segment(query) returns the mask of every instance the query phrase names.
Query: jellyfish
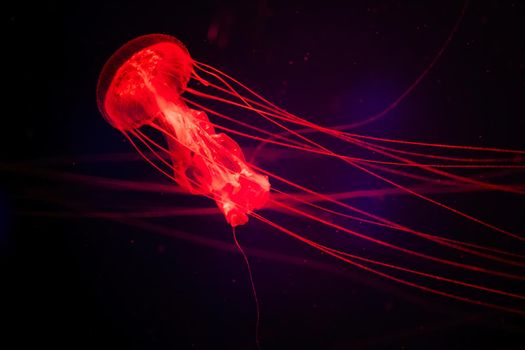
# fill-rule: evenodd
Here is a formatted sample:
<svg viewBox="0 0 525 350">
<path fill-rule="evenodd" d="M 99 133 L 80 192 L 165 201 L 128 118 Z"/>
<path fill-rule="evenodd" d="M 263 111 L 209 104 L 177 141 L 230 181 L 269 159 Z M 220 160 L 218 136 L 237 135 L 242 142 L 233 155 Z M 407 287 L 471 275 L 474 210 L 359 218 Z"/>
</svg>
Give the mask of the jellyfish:
<svg viewBox="0 0 525 350">
<path fill-rule="evenodd" d="M 342 262 L 404 285 L 459 301 L 524 315 L 525 311 L 520 305 L 525 299 L 522 293 L 495 285 L 487 285 L 482 281 L 457 277 L 451 270 L 518 282 L 524 281 L 525 255 L 478 242 L 420 230 L 361 208 L 349 202 L 355 192 L 326 193 L 297 182 L 255 164 L 254 157 L 268 151 L 266 145 L 338 162 L 390 186 L 393 191 L 413 197 L 461 219 L 509 239 L 523 243 L 525 238 L 520 234 L 491 223 L 436 199 L 431 194 L 468 191 L 496 191 L 518 196 L 525 195 L 523 184 L 492 181 L 490 176 L 480 178 L 466 175 L 460 171 L 491 169 L 510 171 L 523 169 L 524 150 L 454 145 L 392 139 L 354 133 L 344 127 L 329 127 L 316 124 L 280 108 L 241 82 L 218 69 L 192 59 L 182 43 L 169 35 L 154 34 L 139 37 L 127 43 L 110 58 L 102 70 L 97 89 L 98 106 L 105 119 L 125 136 L 142 157 L 188 193 L 212 198 L 232 228 L 247 223 L 249 216 L 274 229 Z M 335 243 L 333 237 L 309 235 L 263 216 L 260 212 L 269 209 L 279 211 L 329 229 L 344 241 L 349 238 L 366 242 L 398 254 L 444 266 L 444 272 L 428 271 L 421 266 L 386 260 L 360 252 L 357 248 Z M 246 160 L 239 144 L 228 135 L 251 140 L 258 143 L 250 161 Z M 374 236 L 346 222 L 355 222 L 384 230 L 393 235 Z M 406 239 L 429 243 L 429 249 L 420 249 L 395 239 L 393 233 L 406 235 Z M 230 114 L 230 109 L 246 113 L 266 123 L 264 127 Z M 377 190 L 366 195 L 381 195 L 385 190 Z M 408 184 L 404 180 L 415 181 L 420 187 Z M 333 143 L 324 142 L 328 137 Z"/>
</svg>

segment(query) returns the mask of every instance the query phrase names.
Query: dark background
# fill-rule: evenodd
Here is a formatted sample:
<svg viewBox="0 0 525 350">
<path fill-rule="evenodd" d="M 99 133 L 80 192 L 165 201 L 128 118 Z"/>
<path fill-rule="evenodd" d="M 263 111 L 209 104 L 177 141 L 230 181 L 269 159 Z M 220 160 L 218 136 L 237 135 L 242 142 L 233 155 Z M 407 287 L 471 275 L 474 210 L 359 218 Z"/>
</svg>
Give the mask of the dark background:
<svg viewBox="0 0 525 350">
<path fill-rule="evenodd" d="M 22 348 L 30 343 L 70 348 L 211 349 L 254 349 L 253 325 L 255 313 L 246 270 L 241 257 L 230 248 L 231 231 L 221 217 L 177 217 L 153 222 L 171 230 L 161 232 L 138 221 L 30 215 L 43 210 L 49 213 L 153 209 L 175 205 L 211 206 L 210 201 L 162 192 L 144 193 L 95 187 L 61 177 L 59 171 L 135 181 L 166 181 L 144 162 L 88 162 L 86 156 L 132 152 L 122 136 L 99 116 L 95 98 L 96 79 L 105 61 L 121 44 L 139 35 L 158 32 L 173 35 L 185 43 L 193 57 L 228 72 L 286 109 L 325 126 L 355 121 L 386 108 L 421 74 L 443 43 L 461 12 L 462 1 L 399 2 L 395 1 L 318 2 L 244 1 L 236 2 L 204 1 L 97 1 L 62 3 L 52 1 L 37 5 L 21 2 L 5 9 L 6 38 L 3 53 L 6 97 L 1 130 L 0 240 L 3 265 L 2 335 L 3 348 Z M 238 231 L 241 243 L 248 248 L 261 305 L 261 341 L 263 349 L 523 349 L 523 318 L 420 293 L 334 261 L 252 220 Z M 470 3 L 457 32 L 438 63 L 412 94 L 383 119 L 358 130 L 365 134 L 436 142 L 524 149 L 525 53 L 525 4 L 518 1 L 478 1 Z M 477 198 L 473 196 L 454 199 L 475 213 L 523 234 L 523 220 L 518 214 L 524 203 L 511 196 Z M 425 217 L 427 211 L 414 212 L 410 203 L 390 201 L 364 202 L 360 204 L 409 224 L 424 225 L 428 231 L 452 224 L 446 215 Z M 337 170 L 303 165 L 308 176 L 341 180 Z M 295 171 L 281 161 L 268 165 L 293 176 Z M 179 230 L 210 241 L 183 238 Z M 357 184 L 374 188 L 374 183 L 355 179 Z M 286 225 L 287 217 L 273 216 L 275 221 Z M 217 37 L 209 35 L 210 27 L 219 28 Z M 56 174 L 42 173 L 40 169 L 54 169 Z"/>
</svg>

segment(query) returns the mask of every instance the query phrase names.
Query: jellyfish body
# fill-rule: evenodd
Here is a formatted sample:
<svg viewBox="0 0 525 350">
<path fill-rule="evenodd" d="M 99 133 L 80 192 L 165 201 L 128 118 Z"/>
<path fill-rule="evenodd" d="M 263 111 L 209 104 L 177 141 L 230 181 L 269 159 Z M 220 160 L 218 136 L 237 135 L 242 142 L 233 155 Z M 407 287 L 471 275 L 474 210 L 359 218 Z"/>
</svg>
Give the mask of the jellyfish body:
<svg viewBox="0 0 525 350">
<path fill-rule="evenodd" d="M 189 108 L 181 98 L 193 70 L 193 61 L 185 47 L 176 39 L 170 36 L 155 34 L 137 38 L 129 42 L 117 51 L 106 64 L 100 76 L 97 89 L 97 100 L 100 111 L 108 122 L 123 133 L 133 132 L 146 124 L 164 131 L 169 147 L 173 177 L 182 188 L 190 193 L 208 196 L 214 199 L 230 225 L 235 226 L 248 222 L 248 214 L 254 210 L 262 208 L 268 199 L 270 187 L 268 177 L 256 172 L 246 163 L 242 150 L 236 142 L 224 133 L 216 133 L 215 129 L 204 112 Z"/>
</svg>

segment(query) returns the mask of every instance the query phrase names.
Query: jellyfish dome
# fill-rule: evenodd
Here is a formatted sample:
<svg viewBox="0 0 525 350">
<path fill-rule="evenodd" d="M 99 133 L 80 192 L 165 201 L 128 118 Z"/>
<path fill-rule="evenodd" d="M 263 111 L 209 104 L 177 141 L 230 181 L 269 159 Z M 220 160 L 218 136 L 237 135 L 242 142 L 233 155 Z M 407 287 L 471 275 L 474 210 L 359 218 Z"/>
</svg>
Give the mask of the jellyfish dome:
<svg viewBox="0 0 525 350">
<path fill-rule="evenodd" d="M 174 37 L 161 34 L 152 34 L 135 38 L 124 45 L 112 55 L 105 65 L 99 77 L 97 89 L 97 101 L 99 109 L 108 122 L 120 130 L 127 130 L 140 127 L 159 115 L 159 107 L 156 101 L 158 97 L 169 99 L 179 96 L 185 89 L 192 72 L 192 60 L 185 46 Z"/>
</svg>

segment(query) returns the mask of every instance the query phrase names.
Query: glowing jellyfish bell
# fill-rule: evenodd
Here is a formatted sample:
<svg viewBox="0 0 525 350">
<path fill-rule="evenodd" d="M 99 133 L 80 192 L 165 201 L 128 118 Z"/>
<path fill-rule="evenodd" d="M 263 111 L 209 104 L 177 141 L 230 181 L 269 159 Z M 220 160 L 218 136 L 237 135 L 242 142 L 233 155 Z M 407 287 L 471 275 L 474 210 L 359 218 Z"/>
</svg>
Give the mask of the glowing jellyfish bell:
<svg viewBox="0 0 525 350">
<path fill-rule="evenodd" d="M 157 34 L 153 34 L 139 37 L 127 43 L 114 53 L 105 65 L 100 75 L 97 88 L 97 103 L 102 114 L 108 122 L 127 136 L 131 134 L 143 139 L 147 137 L 137 129 L 147 125 L 161 131 L 165 136 L 169 147 L 168 152 L 171 159 L 170 167 L 173 171 L 173 177 L 181 187 L 191 193 L 208 196 L 214 199 L 231 226 L 242 225 L 248 221 L 247 214 L 256 209 L 261 209 L 268 200 L 270 185 L 267 177 L 257 173 L 246 163 L 242 151 L 236 142 L 224 133 L 217 133 L 204 112 L 191 109 L 183 102 L 181 95 L 185 90 L 188 82 L 192 76 L 194 63 L 184 45 L 172 36 Z"/>
</svg>

